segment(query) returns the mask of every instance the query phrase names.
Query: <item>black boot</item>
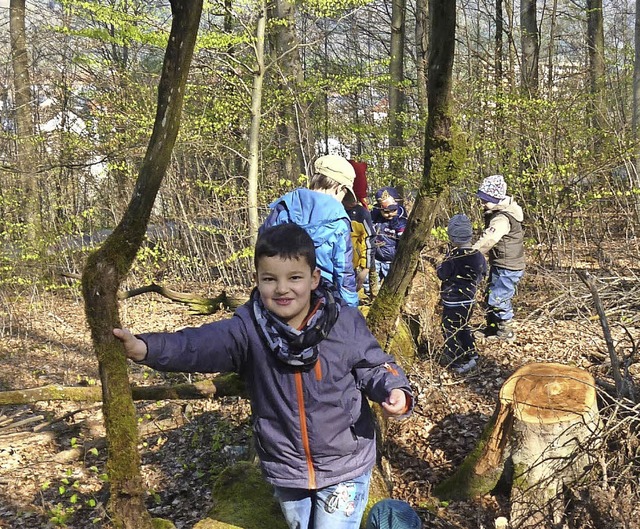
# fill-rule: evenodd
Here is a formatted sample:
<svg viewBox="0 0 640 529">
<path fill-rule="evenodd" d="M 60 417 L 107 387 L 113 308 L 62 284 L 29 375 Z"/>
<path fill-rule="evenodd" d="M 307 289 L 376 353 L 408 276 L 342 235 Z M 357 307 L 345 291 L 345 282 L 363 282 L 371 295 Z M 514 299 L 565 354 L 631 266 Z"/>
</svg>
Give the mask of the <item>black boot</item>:
<svg viewBox="0 0 640 529">
<path fill-rule="evenodd" d="M 499 324 L 501 321 L 494 312 L 491 311 L 486 314 L 486 326 L 480 329 L 474 333 L 474 337 L 478 339 L 484 339 L 493 337 L 497 336 L 499 329 Z"/>
</svg>

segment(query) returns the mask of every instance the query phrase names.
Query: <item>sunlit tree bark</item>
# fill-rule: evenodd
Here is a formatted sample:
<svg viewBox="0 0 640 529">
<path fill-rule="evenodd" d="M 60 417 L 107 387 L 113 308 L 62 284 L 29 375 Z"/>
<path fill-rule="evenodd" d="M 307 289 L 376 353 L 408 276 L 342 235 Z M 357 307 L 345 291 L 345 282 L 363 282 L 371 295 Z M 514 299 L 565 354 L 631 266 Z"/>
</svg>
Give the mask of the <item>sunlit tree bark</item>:
<svg viewBox="0 0 640 529">
<path fill-rule="evenodd" d="M 265 70 L 264 54 L 265 40 L 265 33 L 267 13 L 266 3 L 264 1 L 260 3 L 257 21 L 254 51 L 256 60 L 253 83 L 251 109 L 251 127 L 249 133 L 249 159 L 248 194 L 249 227 L 252 241 L 255 245 L 259 226 L 258 211 L 258 178 L 260 141 L 260 128 L 262 107 L 263 85 Z"/>
<path fill-rule="evenodd" d="M 295 182 L 301 174 L 305 174 L 315 153 L 313 136 L 309 121 L 309 108 L 310 102 L 306 100 L 303 87 L 304 77 L 300 54 L 300 44 L 296 31 L 296 4 L 287 0 L 276 0 L 268 10 L 268 19 L 273 22 L 269 35 L 273 64 L 270 69 L 275 77 L 274 81 L 282 93 L 286 103 L 280 112 L 277 129 L 278 135 L 277 140 L 282 153 L 282 175 Z"/>
</svg>

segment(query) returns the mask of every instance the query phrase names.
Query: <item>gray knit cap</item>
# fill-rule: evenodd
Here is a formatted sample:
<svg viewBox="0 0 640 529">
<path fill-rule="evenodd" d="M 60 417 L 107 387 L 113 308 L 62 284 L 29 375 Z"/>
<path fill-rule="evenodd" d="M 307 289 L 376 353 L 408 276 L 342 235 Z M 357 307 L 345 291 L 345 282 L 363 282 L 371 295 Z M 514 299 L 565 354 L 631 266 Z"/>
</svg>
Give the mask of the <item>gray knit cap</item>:
<svg viewBox="0 0 640 529">
<path fill-rule="evenodd" d="M 473 232 L 470 220 L 465 214 L 456 214 L 449 220 L 447 232 L 451 243 L 456 244 L 462 244 L 469 243 L 473 236 Z"/>
<path fill-rule="evenodd" d="M 484 179 L 480 185 L 476 195 L 483 201 L 497 204 L 506 198 L 507 186 L 503 176 L 499 174 L 492 175 Z"/>
</svg>

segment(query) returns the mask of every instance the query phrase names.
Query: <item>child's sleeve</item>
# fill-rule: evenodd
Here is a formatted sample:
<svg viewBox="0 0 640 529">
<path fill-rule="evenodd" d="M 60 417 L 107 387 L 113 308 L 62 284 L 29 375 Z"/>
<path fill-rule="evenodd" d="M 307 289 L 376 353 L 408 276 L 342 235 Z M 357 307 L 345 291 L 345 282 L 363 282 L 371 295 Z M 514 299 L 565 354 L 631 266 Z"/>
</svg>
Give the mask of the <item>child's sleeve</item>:
<svg viewBox="0 0 640 529">
<path fill-rule="evenodd" d="M 436 271 L 437 277 L 442 281 L 448 279 L 452 274 L 452 260 L 448 256 L 437 266 Z"/>
<path fill-rule="evenodd" d="M 378 403 L 385 401 L 392 389 L 399 389 L 406 393 L 408 405 L 407 415 L 412 411 L 414 399 L 412 390 L 408 380 L 403 370 L 396 362 L 393 356 L 386 354 L 380 347 L 376 339 L 368 329 L 362 315 L 360 320 L 356 321 L 356 332 L 355 341 L 361 357 L 353 369 L 358 388 L 371 400 Z"/>
<path fill-rule="evenodd" d="M 209 373 L 216 372 L 239 372 L 245 360 L 248 347 L 248 338 L 246 329 L 242 320 L 235 316 L 229 319 L 169 333 L 147 333 L 136 336 L 146 343 L 148 351 L 147 357 L 141 363 L 160 371 Z"/>
</svg>

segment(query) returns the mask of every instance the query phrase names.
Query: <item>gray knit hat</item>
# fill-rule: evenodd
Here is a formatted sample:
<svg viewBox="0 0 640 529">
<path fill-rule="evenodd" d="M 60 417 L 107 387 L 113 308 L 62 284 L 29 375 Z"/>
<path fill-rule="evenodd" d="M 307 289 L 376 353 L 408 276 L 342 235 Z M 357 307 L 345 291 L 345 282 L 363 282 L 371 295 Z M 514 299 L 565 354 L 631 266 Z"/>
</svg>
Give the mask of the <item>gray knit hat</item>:
<svg viewBox="0 0 640 529">
<path fill-rule="evenodd" d="M 469 243 L 473 236 L 473 232 L 470 220 L 465 214 L 456 214 L 449 220 L 447 232 L 451 243 L 456 244 L 462 244 Z"/>
<path fill-rule="evenodd" d="M 506 198 L 507 186 L 505 181 L 502 175 L 498 174 L 485 178 L 481 184 L 476 194 L 483 201 L 497 204 L 505 198 Z"/>
</svg>

